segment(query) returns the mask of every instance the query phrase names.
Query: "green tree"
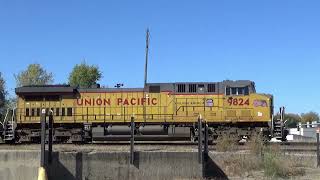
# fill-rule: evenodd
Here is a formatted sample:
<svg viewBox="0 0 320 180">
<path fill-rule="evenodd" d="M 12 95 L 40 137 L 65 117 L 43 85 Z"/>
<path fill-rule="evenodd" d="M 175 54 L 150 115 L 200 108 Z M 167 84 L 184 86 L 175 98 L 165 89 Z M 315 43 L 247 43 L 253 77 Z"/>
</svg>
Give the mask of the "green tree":
<svg viewBox="0 0 320 180">
<path fill-rule="evenodd" d="M 101 71 L 100 71 L 98 66 L 90 65 L 86 64 L 86 62 L 83 62 L 80 64 L 75 65 L 75 66 L 69 76 L 69 84 L 73 86 L 78 86 L 84 88 L 88 88 L 97 83 L 97 81 L 101 79 L 102 75 Z"/>
<path fill-rule="evenodd" d="M 17 98 L 15 97 L 10 97 L 6 99 L 5 108 L 7 109 L 8 108 L 12 108 L 10 109 L 16 108 L 17 102 Z"/>
<path fill-rule="evenodd" d="M 7 93 L 5 89 L 5 81 L 2 76 L 2 74 L 0 71 L 0 114 L 5 105 L 6 99 L 6 95 Z"/>
<path fill-rule="evenodd" d="M 302 120 L 305 124 L 306 122 L 319 121 L 319 114 L 315 112 L 311 111 L 310 112 L 304 113 L 301 114 L 301 115 Z"/>
<path fill-rule="evenodd" d="M 285 114 L 286 126 L 289 128 L 296 128 L 298 123 L 302 121 L 301 116 L 299 114 L 289 113 L 287 114 Z"/>
<path fill-rule="evenodd" d="M 49 84 L 53 82 L 53 74 L 49 72 L 48 72 L 39 64 L 30 64 L 27 68 L 26 70 L 22 71 L 16 75 L 15 76 L 17 87 L 23 86 L 34 85 L 44 85 Z"/>
<path fill-rule="evenodd" d="M 299 122 L 303 121 L 302 120 L 301 116 L 299 114 L 291 113 L 286 113 L 285 112 L 284 119 L 286 122 L 286 127 L 291 128 L 295 128 Z M 278 112 L 276 115 L 275 113 L 274 119 L 280 119 L 280 115 Z"/>
</svg>

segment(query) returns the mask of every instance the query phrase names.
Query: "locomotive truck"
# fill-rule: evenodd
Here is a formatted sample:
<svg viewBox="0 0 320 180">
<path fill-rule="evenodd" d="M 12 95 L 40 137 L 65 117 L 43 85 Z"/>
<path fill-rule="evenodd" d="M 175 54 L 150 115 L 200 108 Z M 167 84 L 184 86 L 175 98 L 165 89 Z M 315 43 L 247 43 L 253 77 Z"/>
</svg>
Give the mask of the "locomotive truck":
<svg viewBox="0 0 320 180">
<path fill-rule="evenodd" d="M 209 128 L 209 138 L 214 139 L 225 134 L 238 139 L 251 136 L 259 131 L 264 137 L 285 140 L 285 132 L 282 120 L 273 118 L 273 95 L 257 93 L 254 82 L 247 80 L 241 80 L 233 81 L 227 80 L 219 82 L 187 82 L 165 83 L 148 83 L 142 88 L 101 88 L 97 85 L 90 88 L 83 88 L 61 85 L 27 86 L 16 88 L 17 102 L 16 108 L 8 109 L 4 120 L 1 124 L 2 128 L 1 137 L 5 142 L 40 142 L 40 120 L 42 109 L 46 113 L 52 113 L 54 122 L 53 140 L 57 142 L 86 142 L 110 140 L 120 140 L 129 139 L 131 130 L 130 123 L 133 117 L 135 124 L 135 140 L 176 140 L 185 139 L 196 141 L 198 133 L 197 120 L 200 113 Z"/>
</svg>

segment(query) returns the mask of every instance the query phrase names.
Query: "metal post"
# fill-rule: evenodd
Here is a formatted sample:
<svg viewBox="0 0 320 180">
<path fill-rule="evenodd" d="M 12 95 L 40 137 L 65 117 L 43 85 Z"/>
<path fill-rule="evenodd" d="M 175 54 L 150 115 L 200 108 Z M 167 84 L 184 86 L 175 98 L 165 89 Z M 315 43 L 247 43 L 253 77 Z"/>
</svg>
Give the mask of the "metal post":
<svg viewBox="0 0 320 180">
<path fill-rule="evenodd" d="M 285 119 L 284 121 L 285 117 L 285 107 L 281 107 L 281 138 L 283 139 L 287 138 L 285 136 L 284 125 Z"/>
<path fill-rule="evenodd" d="M 205 142 L 204 147 L 204 153 L 205 155 L 208 154 L 208 126 L 206 122 L 205 121 L 204 128 L 204 144 Z"/>
<path fill-rule="evenodd" d="M 41 167 L 45 167 L 45 148 L 46 132 L 46 113 L 45 109 L 42 109 L 41 117 L 40 122 L 41 120 L 41 156 L 40 165 Z"/>
<path fill-rule="evenodd" d="M 135 127 L 134 118 L 132 115 L 131 120 L 131 132 L 130 147 L 130 164 L 134 164 L 134 133 Z"/>
<path fill-rule="evenodd" d="M 49 123 L 48 127 L 49 131 L 48 140 L 48 161 L 51 165 L 52 159 L 52 152 L 53 136 L 53 113 L 51 110 L 49 116 L 49 120 L 48 124 Z"/>
<path fill-rule="evenodd" d="M 208 137 L 209 139 L 208 132 L 208 125 L 206 121 L 204 124 L 204 150 L 202 160 L 202 176 L 205 177 L 206 177 L 206 173 L 208 158 L 209 160 L 208 156 L 209 158 L 208 153 Z"/>
<path fill-rule="evenodd" d="M 317 130 L 317 134 L 316 132 L 317 140 L 317 167 L 319 167 L 320 165 L 320 156 L 319 145 L 320 147 L 319 139 L 319 135 L 320 133 L 318 128 Z"/>
<path fill-rule="evenodd" d="M 202 161 L 202 121 L 201 114 L 198 118 L 198 157 L 199 155 L 198 160 L 198 161 L 201 165 Z"/>
</svg>

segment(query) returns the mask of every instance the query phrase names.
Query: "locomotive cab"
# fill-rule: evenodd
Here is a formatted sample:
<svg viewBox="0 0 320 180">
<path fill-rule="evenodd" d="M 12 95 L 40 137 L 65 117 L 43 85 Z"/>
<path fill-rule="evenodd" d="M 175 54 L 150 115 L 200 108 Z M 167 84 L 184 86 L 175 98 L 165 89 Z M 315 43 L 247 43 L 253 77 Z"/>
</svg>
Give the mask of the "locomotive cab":
<svg viewBox="0 0 320 180">
<path fill-rule="evenodd" d="M 228 96 L 234 95 L 232 96 L 239 95 L 248 95 L 252 93 L 256 93 L 255 87 L 255 83 L 251 81 L 224 81 L 225 85 L 225 95 Z"/>
</svg>

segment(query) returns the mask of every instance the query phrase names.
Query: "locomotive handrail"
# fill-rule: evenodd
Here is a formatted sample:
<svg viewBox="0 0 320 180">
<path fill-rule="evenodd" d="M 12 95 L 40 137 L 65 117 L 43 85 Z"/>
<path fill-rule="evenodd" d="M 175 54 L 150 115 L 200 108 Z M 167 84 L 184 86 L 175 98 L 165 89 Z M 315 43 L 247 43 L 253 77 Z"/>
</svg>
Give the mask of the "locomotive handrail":
<svg viewBox="0 0 320 180">
<path fill-rule="evenodd" d="M 12 112 L 11 123 L 13 127 L 14 125 L 15 112 L 16 108 L 12 108 Z"/>
<path fill-rule="evenodd" d="M 7 120 L 6 120 L 8 116 L 9 110 L 11 108 L 8 108 L 6 112 L 6 114 L 3 122 L 0 122 L 0 123 L 3 127 L 4 130 L 5 126 Z"/>
</svg>

